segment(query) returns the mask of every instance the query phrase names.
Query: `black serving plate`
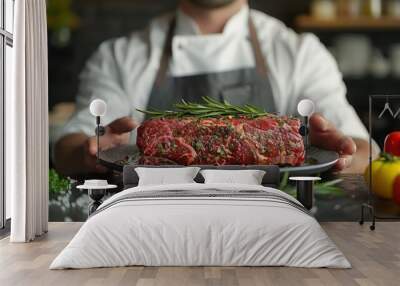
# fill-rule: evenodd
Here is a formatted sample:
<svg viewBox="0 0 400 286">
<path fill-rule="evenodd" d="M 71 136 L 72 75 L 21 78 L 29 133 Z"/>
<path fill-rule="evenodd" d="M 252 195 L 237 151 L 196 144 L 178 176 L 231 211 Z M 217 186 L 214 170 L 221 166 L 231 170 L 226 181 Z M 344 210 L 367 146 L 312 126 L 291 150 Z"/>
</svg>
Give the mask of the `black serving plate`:
<svg viewBox="0 0 400 286">
<path fill-rule="evenodd" d="M 339 158 L 338 152 L 324 150 L 311 146 L 308 152 L 307 162 L 301 166 L 291 167 L 284 166 L 280 168 L 280 172 L 288 172 L 294 175 L 309 175 L 321 173 L 329 170 L 335 165 Z M 137 147 L 133 145 L 123 145 L 100 152 L 100 163 L 111 170 L 122 172 L 124 165 L 138 165 L 139 153 Z M 168 168 L 168 165 L 164 166 Z"/>
</svg>

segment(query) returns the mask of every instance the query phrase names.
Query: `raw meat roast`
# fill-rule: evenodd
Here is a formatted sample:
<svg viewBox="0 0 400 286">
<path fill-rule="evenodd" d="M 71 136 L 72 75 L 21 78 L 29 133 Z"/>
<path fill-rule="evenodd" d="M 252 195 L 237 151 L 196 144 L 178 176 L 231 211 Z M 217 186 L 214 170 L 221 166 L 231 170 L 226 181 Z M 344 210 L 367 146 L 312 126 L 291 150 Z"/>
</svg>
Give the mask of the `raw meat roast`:
<svg viewBox="0 0 400 286">
<path fill-rule="evenodd" d="M 272 164 L 296 166 L 304 162 L 304 147 L 302 137 L 299 133 L 300 120 L 283 116 L 269 115 L 252 119 L 248 117 L 235 117 L 225 116 L 213 118 L 198 118 L 194 117 L 174 118 L 156 118 L 145 121 L 138 129 L 137 145 L 142 154 L 140 164 L 153 165 L 177 164 L 182 165 L 267 165 Z"/>
</svg>

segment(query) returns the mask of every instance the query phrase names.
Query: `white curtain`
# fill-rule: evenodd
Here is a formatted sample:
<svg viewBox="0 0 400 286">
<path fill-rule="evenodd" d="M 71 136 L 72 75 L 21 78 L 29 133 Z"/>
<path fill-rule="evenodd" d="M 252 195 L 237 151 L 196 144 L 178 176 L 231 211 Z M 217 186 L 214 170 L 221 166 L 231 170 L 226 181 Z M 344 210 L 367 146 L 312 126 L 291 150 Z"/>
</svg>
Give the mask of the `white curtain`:
<svg viewBox="0 0 400 286">
<path fill-rule="evenodd" d="M 11 97 L 6 99 L 8 108 L 6 115 L 6 143 L 7 187 L 11 187 L 11 242 L 27 242 L 32 240 L 46 232 L 48 228 L 48 100 L 48 74 L 46 4 L 46 0 L 16 0 L 15 5 L 14 59 L 15 63 L 13 82 L 14 86 L 14 93 Z"/>
</svg>

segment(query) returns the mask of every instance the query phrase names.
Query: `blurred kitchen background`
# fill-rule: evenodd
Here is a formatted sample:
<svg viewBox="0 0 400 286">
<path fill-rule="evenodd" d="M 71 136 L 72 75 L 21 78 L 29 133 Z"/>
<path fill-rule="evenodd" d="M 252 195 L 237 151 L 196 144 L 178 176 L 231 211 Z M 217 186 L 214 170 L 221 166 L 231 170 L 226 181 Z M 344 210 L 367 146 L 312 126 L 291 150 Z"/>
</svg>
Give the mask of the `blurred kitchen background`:
<svg viewBox="0 0 400 286">
<path fill-rule="evenodd" d="M 373 94 L 400 94 L 400 0 L 250 0 L 250 7 L 263 11 L 281 20 L 298 32 L 314 32 L 329 49 L 337 61 L 348 89 L 348 99 L 368 127 L 368 95 Z M 49 50 L 49 101 L 50 123 L 50 141 L 74 110 L 74 102 L 78 85 L 78 76 L 88 58 L 104 40 L 128 34 L 132 31 L 145 27 L 151 19 L 176 7 L 177 0 L 48 0 Z M 87 204 L 87 197 L 75 192 L 69 192 L 69 196 L 57 192 L 65 187 L 65 182 L 52 172 L 53 200 L 50 204 L 50 220 L 80 220 L 82 207 Z M 379 112 L 373 115 L 375 127 L 374 137 L 381 147 L 386 134 L 400 127 L 400 116 L 396 120 L 389 116 L 378 118 Z M 359 212 L 359 204 L 353 200 L 362 201 L 365 197 L 349 192 L 346 203 L 341 199 L 328 201 L 326 209 L 333 210 L 347 205 L 348 209 L 342 212 L 342 219 L 354 218 L 354 214 Z M 400 106 L 399 101 L 391 103 L 392 110 L 397 111 Z M 375 110 L 383 109 L 385 101 L 378 101 Z"/>
</svg>

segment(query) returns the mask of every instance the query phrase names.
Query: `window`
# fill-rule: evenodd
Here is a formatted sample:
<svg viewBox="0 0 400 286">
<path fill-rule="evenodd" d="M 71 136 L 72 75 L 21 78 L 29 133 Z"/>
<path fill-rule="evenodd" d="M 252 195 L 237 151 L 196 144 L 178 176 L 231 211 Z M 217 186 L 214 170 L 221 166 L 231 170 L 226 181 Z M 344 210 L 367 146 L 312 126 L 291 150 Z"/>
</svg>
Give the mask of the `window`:
<svg viewBox="0 0 400 286">
<path fill-rule="evenodd" d="M 0 0 L 0 228 L 4 228 L 6 223 L 6 219 L 10 217 L 9 202 L 9 194 L 6 193 L 5 186 L 5 162 L 4 164 L 5 146 L 4 142 L 5 138 L 4 134 L 5 128 L 5 101 L 8 95 L 11 91 L 12 86 L 10 84 L 11 77 L 10 77 L 13 66 L 11 53 L 13 44 L 13 33 L 14 11 L 14 0 Z"/>
</svg>

